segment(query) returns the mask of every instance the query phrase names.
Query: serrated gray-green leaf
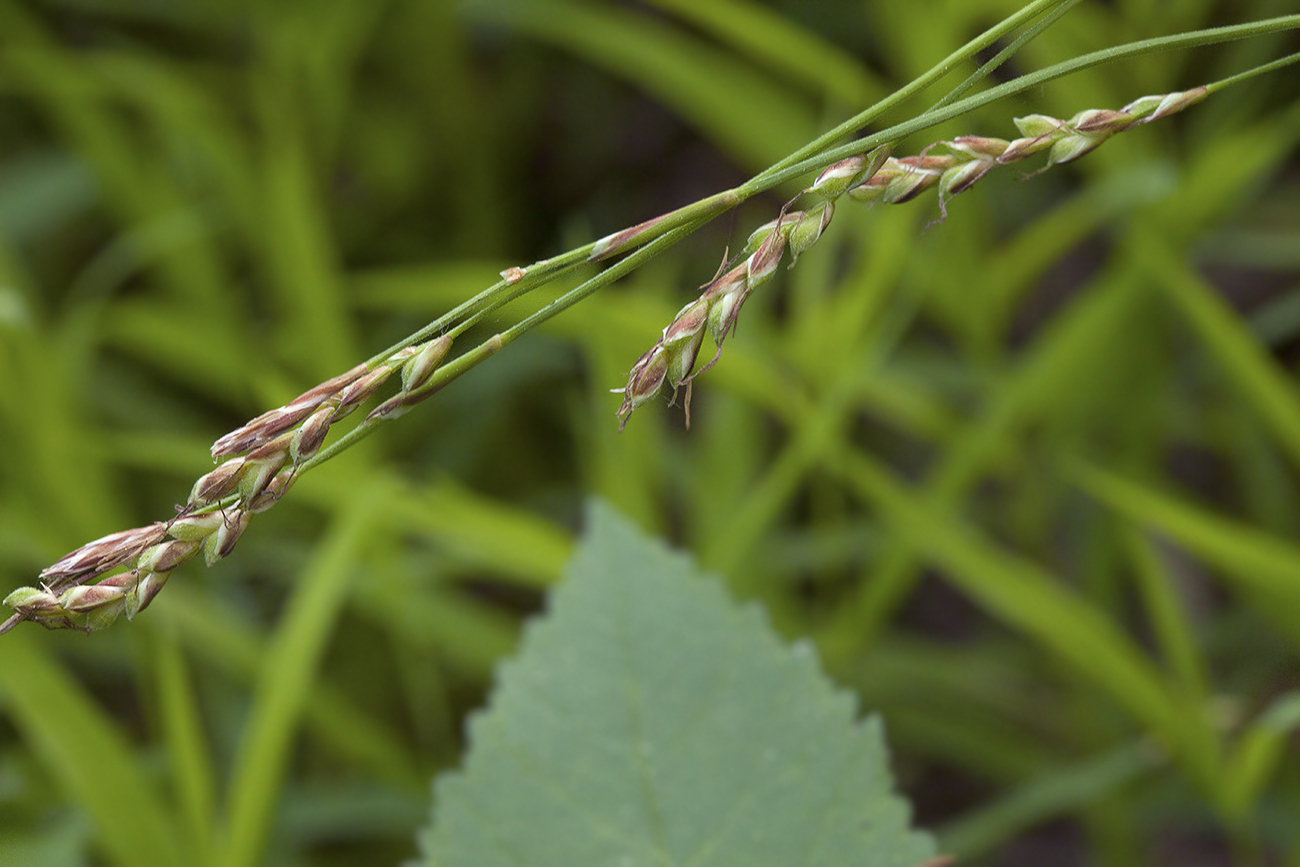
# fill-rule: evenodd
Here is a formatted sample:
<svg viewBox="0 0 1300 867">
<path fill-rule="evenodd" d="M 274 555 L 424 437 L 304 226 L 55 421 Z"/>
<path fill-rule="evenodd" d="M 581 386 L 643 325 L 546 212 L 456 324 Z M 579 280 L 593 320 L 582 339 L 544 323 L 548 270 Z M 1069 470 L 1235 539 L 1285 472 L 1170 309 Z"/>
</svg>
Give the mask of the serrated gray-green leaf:
<svg viewBox="0 0 1300 867">
<path fill-rule="evenodd" d="M 879 721 L 858 722 L 854 698 L 831 687 L 808 648 L 783 646 L 756 607 L 737 607 L 687 559 L 646 538 L 606 507 L 590 508 L 588 531 L 545 615 L 525 632 L 520 657 L 502 666 L 490 708 L 470 722 L 470 749 L 463 768 L 436 781 L 434 820 L 422 839 L 427 867 L 767 867 L 914 867 L 933 855 L 931 839 L 908 828 L 909 808 L 892 790 Z"/>
</svg>

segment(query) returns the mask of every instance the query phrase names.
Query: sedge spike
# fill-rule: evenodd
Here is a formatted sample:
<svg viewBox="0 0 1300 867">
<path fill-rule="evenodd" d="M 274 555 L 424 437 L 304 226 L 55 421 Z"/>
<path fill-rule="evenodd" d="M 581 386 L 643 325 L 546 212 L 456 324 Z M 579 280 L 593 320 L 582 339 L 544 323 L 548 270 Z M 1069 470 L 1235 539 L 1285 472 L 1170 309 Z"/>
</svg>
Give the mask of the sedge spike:
<svg viewBox="0 0 1300 867">
<path fill-rule="evenodd" d="M 434 377 L 451 347 L 450 335 L 397 350 L 374 366 L 359 365 L 304 392 L 286 404 L 262 414 L 217 440 L 210 451 L 222 463 L 195 481 L 187 501 L 172 520 L 110 534 L 70 552 L 40 573 L 40 586 L 19 587 L 3 600 L 15 613 L 0 625 L 0 635 L 26 619 L 53 629 L 73 629 L 90 632 L 107 626 L 124 613 L 130 620 L 146 608 L 163 587 L 174 568 L 202 553 L 208 566 L 230 555 L 253 515 L 272 507 L 291 487 L 301 466 L 320 451 L 332 424 L 373 396 L 396 373 L 401 374 L 399 393 L 370 414 L 369 419 L 394 417 L 438 390 Z"/>
<path fill-rule="evenodd" d="M 657 343 L 633 365 L 627 385 L 614 391 L 625 396 L 616 414 L 622 431 L 634 410 L 655 396 L 666 381 L 676 389 L 712 367 L 719 360 L 724 339 L 734 330 L 740 308 L 750 292 L 772 277 L 787 248 L 791 254 L 791 266 L 820 239 L 834 216 L 836 200 L 846 196 L 855 202 L 897 204 L 908 202 L 931 189 L 937 189 L 941 220 L 946 217 L 948 203 L 996 168 L 1046 152 L 1049 158 L 1043 170 L 1081 157 L 1120 132 L 1182 110 L 1204 99 L 1210 91 L 1202 86 L 1186 91 L 1139 98 L 1119 110 L 1090 109 L 1065 120 L 1036 114 L 1013 120 L 1022 137 L 1012 140 L 967 135 L 933 144 L 918 155 L 896 158 L 884 147 L 826 165 L 803 194 L 823 200 L 804 211 L 784 209 L 775 219 L 755 229 L 744 248 L 749 257 L 740 266 L 706 285 L 697 299 L 681 309 Z M 700 370 L 692 370 L 703 332 L 695 322 L 702 314 L 717 350 L 712 359 Z M 929 153 L 938 146 L 948 153 Z M 690 393 L 688 389 L 686 410 L 688 421 Z"/>
</svg>

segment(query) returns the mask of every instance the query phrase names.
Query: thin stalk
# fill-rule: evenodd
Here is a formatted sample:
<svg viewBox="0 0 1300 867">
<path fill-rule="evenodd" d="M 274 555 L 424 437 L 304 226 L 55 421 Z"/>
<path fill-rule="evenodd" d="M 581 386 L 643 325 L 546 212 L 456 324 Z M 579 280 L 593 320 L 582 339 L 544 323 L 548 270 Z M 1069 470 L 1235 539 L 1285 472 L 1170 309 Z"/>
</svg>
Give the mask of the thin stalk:
<svg viewBox="0 0 1300 867">
<path fill-rule="evenodd" d="M 1207 90 L 1212 93 L 1262 74 L 1277 70 L 1300 61 L 1300 52 L 1296 52 L 1265 64 L 1206 85 Z"/>
<path fill-rule="evenodd" d="M 1210 29 L 1139 41 L 1090 53 L 1020 77 L 971 97 L 932 109 L 912 119 L 790 165 L 778 172 L 770 174 L 766 172 L 737 187 L 736 191 L 746 198 L 822 168 L 829 163 L 867 152 L 883 144 L 931 127 L 1000 99 L 1038 87 L 1052 80 L 1095 66 L 1153 51 L 1197 47 L 1300 28 L 1300 15 L 1288 15 L 1249 24 Z M 1206 85 L 1212 91 L 1265 71 L 1271 71 L 1296 62 L 1300 54 L 1293 54 L 1240 74 Z"/>
<path fill-rule="evenodd" d="M 712 217 L 704 216 L 662 235 L 584 282 L 505 331 L 492 337 L 440 367 L 430 379 L 430 391 L 439 390 L 530 330 L 631 272 L 704 225 Z M 383 419 L 366 419 L 301 465 L 297 472 L 303 472 L 329 459 L 372 433 Z M 233 503 L 237 497 L 232 497 L 228 500 Z"/>
<path fill-rule="evenodd" d="M 937 102 L 933 108 L 938 108 L 956 101 L 966 92 L 983 80 L 1026 45 L 1055 23 L 1082 0 L 1068 0 L 1052 10 L 1039 21 L 1029 27 L 1003 49 Z"/>
<path fill-rule="evenodd" d="M 751 182 L 763 180 L 773 174 L 781 173 L 790 166 L 802 163 L 822 152 L 838 141 L 867 125 L 870 121 L 905 101 L 948 74 L 957 66 L 984 48 L 1055 7 L 1073 5 L 1079 0 L 1037 0 L 977 36 L 953 52 L 927 71 L 887 97 L 837 126 L 760 173 Z"/>
<path fill-rule="evenodd" d="M 712 217 L 703 217 L 674 229 L 638 250 L 524 319 L 500 335 L 504 344 L 511 342 L 532 328 L 546 321 L 639 267 L 655 255 L 669 248 L 707 223 Z"/>
<path fill-rule="evenodd" d="M 367 366 L 373 368 L 402 349 L 446 332 L 459 324 L 471 319 L 475 321 L 532 290 L 586 263 L 594 246 L 594 242 L 547 259 L 534 263 L 526 269 L 523 277 L 513 282 L 505 277 L 455 308 L 367 360 Z"/>
</svg>

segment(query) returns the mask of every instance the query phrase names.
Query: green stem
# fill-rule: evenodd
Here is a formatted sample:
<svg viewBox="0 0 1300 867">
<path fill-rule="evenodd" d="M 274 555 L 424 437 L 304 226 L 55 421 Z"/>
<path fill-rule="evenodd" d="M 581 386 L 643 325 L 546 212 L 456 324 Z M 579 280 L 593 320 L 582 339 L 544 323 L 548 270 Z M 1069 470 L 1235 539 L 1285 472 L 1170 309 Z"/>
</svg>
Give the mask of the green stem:
<svg viewBox="0 0 1300 867">
<path fill-rule="evenodd" d="M 951 102 L 947 98 L 922 115 L 863 138 L 826 150 L 827 146 L 944 75 L 959 60 L 1047 10 L 1057 11 L 1021 37 L 1028 40 L 1077 0 L 1039 0 L 967 44 L 901 90 L 815 140 L 743 184 L 684 207 L 656 219 L 524 268 L 524 276 L 512 282 L 504 279 L 368 361 L 374 367 L 401 349 L 441 333 L 459 334 L 505 304 L 596 258 L 633 248 L 630 254 L 506 330 L 442 366 L 430 380 L 430 393 L 441 388 L 523 334 L 646 263 L 718 215 L 753 196 L 836 161 L 918 132 L 997 100 L 1086 68 L 1153 51 L 1188 48 L 1300 28 L 1300 15 L 1285 16 L 1252 23 L 1144 40 L 1087 54 L 1020 77 L 976 95 Z M 370 434 L 382 419 L 364 420 L 299 467 L 300 472 L 312 469 Z M 1207 86 L 1213 91 L 1300 60 L 1299 52 Z M 628 236 L 613 246 L 606 243 L 620 234 Z M 969 78 L 953 94 L 969 87 Z"/>
<path fill-rule="evenodd" d="M 803 164 L 840 140 L 862 128 L 875 118 L 905 101 L 948 74 L 959 64 L 1004 36 L 1055 7 L 1072 5 L 1079 0 L 1037 0 L 982 33 L 943 59 L 929 70 L 889 96 L 832 129 L 762 172 L 747 183 L 764 182 L 771 176 L 778 175 L 788 179 L 785 170 L 794 165 Z M 761 188 L 767 190 L 772 184 Z M 969 85 L 965 82 L 959 88 Z"/>
<path fill-rule="evenodd" d="M 932 109 L 915 118 L 793 164 L 774 174 L 764 173 L 735 189 L 745 198 L 821 168 L 830 163 L 867 152 L 883 144 L 931 127 L 997 100 L 1038 87 L 1049 81 L 1098 65 L 1154 51 L 1196 47 L 1300 28 L 1300 15 L 1289 15 L 1250 24 L 1195 31 L 1175 36 L 1159 37 L 1093 52 L 1020 77 L 971 97 Z M 1295 62 L 1297 55 L 1290 55 L 1267 65 L 1206 86 L 1216 89 L 1265 71 L 1270 71 Z"/>
<path fill-rule="evenodd" d="M 514 282 L 504 278 L 405 338 L 373 356 L 367 362 L 367 366 L 373 369 L 402 349 L 431 338 L 457 327 L 457 332 L 464 331 L 466 321 L 476 322 L 505 304 L 586 263 L 594 246 L 594 242 L 559 255 L 534 263 L 526 268 L 522 278 Z"/>
<path fill-rule="evenodd" d="M 678 227 L 659 237 L 539 310 L 501 334 L 503 343 L 511 342 L 532 328 L 542 323 L 636 269 L 662 251 L 666 250 L 698 229 L 710 220 L 710 215 Z"/>
<path fill-rule="evenodd" d="M 1296 52 L 1265 64 L 1206 85 L 1207 90 L 1212 93 L 1262 74 L 1277 70 L 1300 61 L 1300 52 Z"/>
<path fill-rule="evenodd" d="M 1056 22 L 1082 0 L 1067 0 L 1022 33 L 998 53 L 942 98 L 933 108 L 938 108 L 956 101 L 965 93 L 984 79 L 1027 44 Z"/>
<path fill-rule="evenodd" d="M 688 224 L 677 227 L 592 277 L 505 331 L 494 336 L 442 366 L 433 374 L 427 387 L 429 395 L 439 390 L 530 330 L 631 272 L 693 232 L 712 217 L 703 216 Z M 300 465 L 297 472 L 304 472 L 328 460 L 372 433 L 384 419 L 364 420 L 337 440 Z"/>
</svg>

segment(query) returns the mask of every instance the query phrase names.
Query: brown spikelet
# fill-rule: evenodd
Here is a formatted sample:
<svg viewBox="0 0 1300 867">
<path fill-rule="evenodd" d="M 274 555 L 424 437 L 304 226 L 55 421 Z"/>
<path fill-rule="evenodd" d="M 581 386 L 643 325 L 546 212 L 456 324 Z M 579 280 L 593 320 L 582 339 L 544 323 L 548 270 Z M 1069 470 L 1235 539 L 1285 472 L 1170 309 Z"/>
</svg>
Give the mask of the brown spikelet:
<svg viewBox="0 0 1300 867">
<path fill-rule="evenodd" d="M 226 461 L 196 481 L 191 492 L 189 503 L 198 506 L 214 503 L 233 493 L 238 489 L 242 474 L 246 467 L 246 458 L 236 457 Z"/>
<path fill-rule="evenodd" d="M 100 574 L 133 559 L 150 546 L 162 541 L 166 537 L 167 527 L 163 522 L 158 522 L 147 526 L 121 531 L 107 535 L 84 545 L 64 556 L 40 573 L 41 580 L 57 586 L 75 580 Z"/>
<path fill-rule="evenodd" d="M 366 374 L 368 369 L 365 364 L 361 364 L 340 375 L 329 379 L 308 390 L 283 406 L 266 412 L 237 429 L 218 439 L 211 448 L 213 459 L 246 452 L 263 444 L 268 440 L 293 427 L 310 415 L 325 402 Z"/>
</svg>

